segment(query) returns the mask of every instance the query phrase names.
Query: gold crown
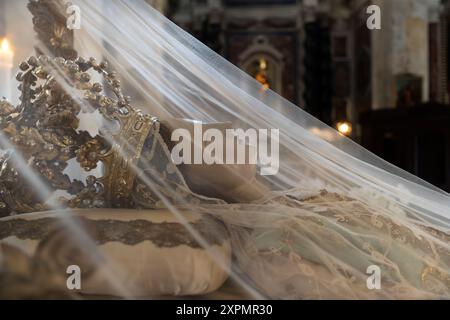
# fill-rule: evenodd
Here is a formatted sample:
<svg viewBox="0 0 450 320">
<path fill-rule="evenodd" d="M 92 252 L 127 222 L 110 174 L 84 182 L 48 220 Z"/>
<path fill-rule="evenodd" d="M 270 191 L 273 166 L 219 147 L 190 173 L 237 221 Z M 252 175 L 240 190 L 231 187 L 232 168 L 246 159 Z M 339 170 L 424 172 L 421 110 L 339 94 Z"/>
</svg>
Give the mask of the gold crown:
<svg viewBox="0 0 450 320">
<path fill-rule="evenodd" d="M 0 126 L 3 148 L 10 149 L 11 144 L 17 152 L 8 154 L 0 158 L 0 215 L 35 211 L 45 209 L 45 205 L 18 170 L 14 159 L 19 154 L 47 185 L 51 191 L 64 190 L 73 195 L 72 199 L 66 201 L 69 207 L 132 207 L 131 193 L 136 175 L 134 168 L 140 156 L 143 146 L 152 126 L 160 126 L 157 120 L 130 106 L 130 99 L 122 94 L 120 82 L 115 72 L 110 71 L 106 62 L 98 63 L 92 58 L 86 61 L 78 56 L 73 47 L 73 31 L 66 28 L 66 7 L 71 5 L 61 0 L 30 0 L 28 7 L 33 15 L 34 28 L 43 46 L 35 50 L 40 54 L 45 51 L 50 54 L 31 58 L 20 64 L 20 72 L 17 76 L 21 89 L 20 106 L 14 107 L 6 100 L 0 100 Z M 88 132 L 77 130 L 80 120 L 78 116 L 80 111 L 93 113 L 96 109 L 101 113 L 108 124 L 117 120 L 119 128 L 116 132 L 107 129 L 93 138 Z M 89 176 L 85 182 L 70 179 L 64 172 L 70 160 L 75 158 L 84 170 L 90 171 L 102 162 L 104 170 L 102 177 Z M 93 71 L 101 74 L 108 90 L 100 83 L 93 83 L 91 75 Z"/>
<path fill-rule="evenodd" d="M 30 167 L 41 176 L 53 190 L 64 190 L 76 196 L 67 202 L 70 207 L 132 207 L 131 193 L 136 174 L 134 169 L 141 154 L 143 146 L 152 126 L 157 124 L 157 120 L 130 106 L 129 99 L 122 94 L 119 81 L 115 73 L 107 71 L 107 62 L 98 63 L 92 58 L 87 61 L 83 59 L 67 60 L 61 57 L 53 58 L 42 56 L 38 58 L 33 57 L 20 65 L 21 72 L 17 76 L 21 91 L 21 104 L 15 108 L 5 100 L 0 103 L 0 125 L 3 135 L 28 162 Z M 118 121 L 118 130 L 113 132 L 108 125 L 93 138 L 88 132 L 78 130 L 80 112 L 94 112 L 96 109 L 102 114 L 107 123 Z M 71 181 L 67 175 L 63 173 L 69 160 L 75 158 L 84 170 L 89 171 L 96 168 L 99 162 L 103 163 L 104 173 L 99 179 L 89 175 L 85 184 L 77 180 Z M 8 197 L 3 199 L 3 206 L 7 206 L 12 211 L 23 211 L 23 207 L 42 208 L 42 203 L 37 203 L 17 206 L 14 202 L 22 202 L 24 192 L 10 191 Z M 102 84 L 92 82 L 89 71 L 94 70 L 102 75 L 106 84 L 112 92 L 113 98 L 107 95 Z M 3 158 L 4 170 L 0 170 L 0 180 L 13 168 Z"/>
</svg>

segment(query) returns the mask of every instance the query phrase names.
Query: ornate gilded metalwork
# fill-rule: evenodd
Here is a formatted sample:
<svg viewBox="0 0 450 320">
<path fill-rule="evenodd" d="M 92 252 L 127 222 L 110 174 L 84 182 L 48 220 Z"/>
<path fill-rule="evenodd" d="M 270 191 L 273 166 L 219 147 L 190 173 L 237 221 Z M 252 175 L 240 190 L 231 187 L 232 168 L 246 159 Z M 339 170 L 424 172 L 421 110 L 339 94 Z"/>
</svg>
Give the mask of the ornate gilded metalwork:
<svg viewBox="0 0 450 320">
<path fill-rule="evenodd" d="M 136 175 L 133 167 L 139 159 L 146 138 L 155 120 L 130 106 L 130 99 L 122 94 L 119 80 L 114 72 L 109 72 L 107 62 L 97 63 L 94 58 L 87 61 L 81 58 L 74 60 L 67 60 L 61 57 L 53 58 L 42 56 L 38 58 L 33 57 L 20 65 L 21 72 L 17 76 L 22 93 L 20 105 L 16 108 L 4 100 L 0 105 L 0 127 L 7 144 L 11 144 L 48 185 L 53 190 L 64 190 L 76 196 L 66 203 L 72 207 L 134 207 L 130 196 Z M 6 212 L 26 212 L 46 208 L 36 197 L 21 198 L 25 193 L 18 190 L 9 193 L 8 181 L 17 182 L 21 174 L 14 171 L 8 158 L 3 158 L 4 170 L 0 171 L 0 184 L 4 186 L 2 194 L 1 205 Z M 79 122 L 78 116 L 79 112 L 94 112 L 97 109 L 105 118 L 107 124 L 117 120 L 119 129 L 115 133 L 107 126 L 94 138 L 88 132 L 77 130 Z M 71 181 L 64 171 L 69 160 L 75 158 L 84 170 L 91 171 L 102 161 L 104 169 L 104 176 L 100 178 L 89 176 L 85 184 L 77 180 Z M 90 71 L 95 71 L 101 74 L 112 93 L 112 97 L 106 94 L 102 84 L 91 81 Z M 28 195 L 36 194 L 28 190 Z"/>
<path fill-rule="evenodd" d="M 77 53 L 73 47 L 73 32 L 66 27 L 66 10 L 71 4 L 61 0 L 30 0 L 28 7 L 33 16 L 33 23 L 39 39 L 45 47 L 35 48 L 39 55 L 43 50 L 52 56 L 43 55 L 32 57 L 20 64 L 20 72 L 17 76 L 21 93 L 19 106 L 15 107 L 5 100 L 0 101 L 0 142 L 2 149 L 15 149 L 0 159 L 0 216 L 47 209 L 42 194 L 49 195 L 57 190 L 63 190 L 73 196 L 70 200 L 63 199 L 65 205 L 84 208 L 97 207 L 134 207 L 131 195 L 136 174 L 134 168 L 139 158 L 146 138 L 152 126 L 159 125 L 158 121 L 130 106 L 130 99 L 122 94 L 120 82 L 115 73 L 110 71 L 106 62 L 98 63 L 93 58 L 86 60 L 77 57 Z M 93 112 L 97 110 L 104 116 L 106 125 L 102 132 L 92 138 L 88 132 L 78 130 L 80 112 Z M 90 171 L 102 163 L 104 170 L 103 177 L 88 176 L 85 182 L 70 179 L 64 171 L 70 159 L 76 159 L 84 170 Z M 27 178 L 18 165 L 20 161 L 26 164 L 50 190 L 33 190 Z M 91 72 L 96 72 L 103 76 L 103 83 L 93 82 Z M 107 124 L 118 123 L 118 130 L 114 133 Z M 108 88 L 108 94 L 104 88 L 105 84 Z"/>
<path fill-rule="evenodd" d="M 74 39 L 74 35 L 73 30 L 67 29 L 66 24 L 67 19 L 66 10 L 71 4 L 63 0 L 30 0 L 28 7 L 33 16 L 34 29 L 37 33 L 39 39 L 44 45 L 51 55 L 58 57 L 63 57 L 67 59 L 75 59 L 77 54 L 73 47 Z M 38 54 L 43 54 L 42 49 L 36 48 Z"/>
<path fill-rule="evenodd" d="M 435 267 L 428 266 L 423 269 L 421 276 L 421 280 L 423 285 L 426 286 L 427 282 L 427 281 L 438 280 L 438 281 L 443 283 L 450 287 L 450 275 L 448 271 L 449 270 L 443 270 L 439 268 Z"/>
</svg>

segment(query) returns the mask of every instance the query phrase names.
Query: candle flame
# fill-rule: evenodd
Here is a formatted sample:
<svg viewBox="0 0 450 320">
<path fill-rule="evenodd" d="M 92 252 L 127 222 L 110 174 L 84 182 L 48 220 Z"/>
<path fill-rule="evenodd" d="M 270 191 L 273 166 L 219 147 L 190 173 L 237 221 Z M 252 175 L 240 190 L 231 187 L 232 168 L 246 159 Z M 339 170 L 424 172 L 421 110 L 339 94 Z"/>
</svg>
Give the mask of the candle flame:
<svg viewBox="0 0 450 320">
<path fill-rule="evenodd" d="M 5 52 L 12 52 L 12 49 L 10 44 L 7 38 L 4 38 L 1 42 L 0 47 L 0 51 Z"/>
</svg>

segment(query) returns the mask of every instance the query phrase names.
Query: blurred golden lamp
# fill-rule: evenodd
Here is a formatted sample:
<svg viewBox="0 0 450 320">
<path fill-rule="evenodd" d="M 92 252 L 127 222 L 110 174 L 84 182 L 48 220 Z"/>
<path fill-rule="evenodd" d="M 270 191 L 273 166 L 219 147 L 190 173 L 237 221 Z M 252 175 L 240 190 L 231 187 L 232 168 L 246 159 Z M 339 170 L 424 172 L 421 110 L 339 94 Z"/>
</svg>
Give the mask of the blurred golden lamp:
<svg viewBox="0 0 450 320">
<path fill-rule="evenodd" d="M 348 136 L 350 135 L 352 131 L 352 127 L 351 123 L 347 122 L 348 121 L 344 121 L 342 122 L 338 122 L 336 126 L 337 130 L 342 134 L 346 136 Z"/>
</svg>

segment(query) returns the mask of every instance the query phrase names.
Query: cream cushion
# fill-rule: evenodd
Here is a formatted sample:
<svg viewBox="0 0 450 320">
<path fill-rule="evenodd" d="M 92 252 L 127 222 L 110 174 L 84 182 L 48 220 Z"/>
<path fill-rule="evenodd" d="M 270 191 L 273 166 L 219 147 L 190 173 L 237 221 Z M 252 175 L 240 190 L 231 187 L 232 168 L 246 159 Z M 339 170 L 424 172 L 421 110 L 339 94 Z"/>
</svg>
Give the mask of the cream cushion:
<svg viewBox="0 0 450 320">
<path fill-rule="evenodd" d="M 199 234 L 211 244 L 207 250 L 199 246 L 173 214 L 166 210 L 91 209 L 93 210 L 73 210 L 68 217 L 73 219 L 86 230 L 96 244 L 86 242 L 82 235 L 75 230 L 75 239 L 68 230 L 63 220 L 56 218 L 59 214 L 55 211 L 28 214 L 0 219 L 0 242 L 20 247 L 42 265 L 36 272 L 45 272 L 53 278 L 63 280 L 58 283 L 64 287 L 68 276 L 66 272 L 69 265 L 78 265 L 81 270 L 81 293 L 92 295 L 142 297 L 199 295 L 214 292 L 226 281 L 231 261 L 231 251 L 229 238 L 223 225 L 198 214 L 182 211 L 182 215 Z M 209 253 L 214 250 L 215 258 Z M 93 255 L 96 250 L 100 256 Z"/>
</svg>

